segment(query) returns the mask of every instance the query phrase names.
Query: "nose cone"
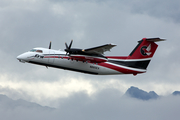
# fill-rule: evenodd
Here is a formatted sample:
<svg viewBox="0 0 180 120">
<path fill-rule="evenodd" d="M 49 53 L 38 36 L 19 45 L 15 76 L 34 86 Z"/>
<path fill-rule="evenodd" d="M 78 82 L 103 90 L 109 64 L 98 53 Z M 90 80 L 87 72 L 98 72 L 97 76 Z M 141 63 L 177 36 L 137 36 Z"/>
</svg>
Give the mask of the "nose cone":
<svg viewBox="0 0 180 120">
<path fill-rule="evenodd" d="M 22 60 L 23 59 L 23 55 L 22 54 L 18 56 L 17 57 L 18 60 Z"/>
<path fill-rule="evenodd" d="M 28 54 L 26 53 L 24 53 L 18 56 L 17 57 L 17 58 L 19 61 L 24 63 L 25 62 L 28 60 Z"/>
</svg>

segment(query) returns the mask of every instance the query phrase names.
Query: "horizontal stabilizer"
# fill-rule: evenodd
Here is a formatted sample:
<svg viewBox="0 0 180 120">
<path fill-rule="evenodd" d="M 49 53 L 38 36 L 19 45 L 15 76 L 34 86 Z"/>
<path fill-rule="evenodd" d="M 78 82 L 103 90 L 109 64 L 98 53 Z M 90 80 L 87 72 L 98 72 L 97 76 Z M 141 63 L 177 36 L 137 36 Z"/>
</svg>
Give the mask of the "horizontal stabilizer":
<svg viewBox="0 0 180 120">
<path fill-rule="evenodd" d="M 154 42 L 165 41 L 165 39 L 155 38 L 144 38 L 142 38 L 147 40 L 145 41 Z"/>
</svg>

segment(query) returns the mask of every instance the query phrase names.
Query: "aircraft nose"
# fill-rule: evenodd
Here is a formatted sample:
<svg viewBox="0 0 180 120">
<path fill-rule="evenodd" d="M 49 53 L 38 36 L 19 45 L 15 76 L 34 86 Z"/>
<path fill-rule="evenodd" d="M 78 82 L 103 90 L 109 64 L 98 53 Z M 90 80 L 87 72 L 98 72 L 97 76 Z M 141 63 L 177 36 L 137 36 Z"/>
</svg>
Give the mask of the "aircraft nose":
<svg viewBox="0 0 180 120">
<path fill-rule="evenodd" d="M 21 60 L 23 58 L 22 55 L 18 55 L 17 58 L 19 60 Z"/>
<path fill-rule="evenodd" d="M 24 53 L 18 56 L 17 57 L 17 58 L 19 61 L 24 63 L 27 59 L 27 57 L 26 53 Z"/>
</svg>

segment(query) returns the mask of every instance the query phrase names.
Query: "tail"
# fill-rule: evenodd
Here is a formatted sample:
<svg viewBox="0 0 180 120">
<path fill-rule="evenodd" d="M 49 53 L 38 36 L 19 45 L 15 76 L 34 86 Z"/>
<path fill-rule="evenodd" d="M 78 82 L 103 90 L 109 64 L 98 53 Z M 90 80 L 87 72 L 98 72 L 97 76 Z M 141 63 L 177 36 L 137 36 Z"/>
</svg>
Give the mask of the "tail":
<svg viewBox="0 0 180 120">
<path fill-rule="evenodd" d="M 143 38 L 142 40 L 138 41 L 139 43 L 130 54 L 127 58 L 126 61 L 128 62 L 129 60 L 129 66 L 134 68 L 145 69 L 147 68 L 158 46 L 155 42 L 162 41 L 164 41 L 164 39 L 156 38 Z"/>
</svg>

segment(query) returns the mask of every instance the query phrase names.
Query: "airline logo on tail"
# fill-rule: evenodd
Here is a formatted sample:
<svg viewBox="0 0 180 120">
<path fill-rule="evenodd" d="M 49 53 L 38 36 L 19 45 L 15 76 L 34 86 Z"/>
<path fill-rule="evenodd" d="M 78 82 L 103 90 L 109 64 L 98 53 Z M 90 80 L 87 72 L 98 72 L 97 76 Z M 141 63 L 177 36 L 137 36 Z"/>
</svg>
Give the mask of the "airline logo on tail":
<svg viewBox="0 0 180 120">
<path fill-rule="evenodd" d="M 144 56 L 148 56 L 146 55 L 150 56 L 152 52 L 150 52 L 151 50 L 151 45 L 150 43 L 148 47 L 146 46 L 142 46 L 141 49 L 141 54 Z"/>
</svg>

